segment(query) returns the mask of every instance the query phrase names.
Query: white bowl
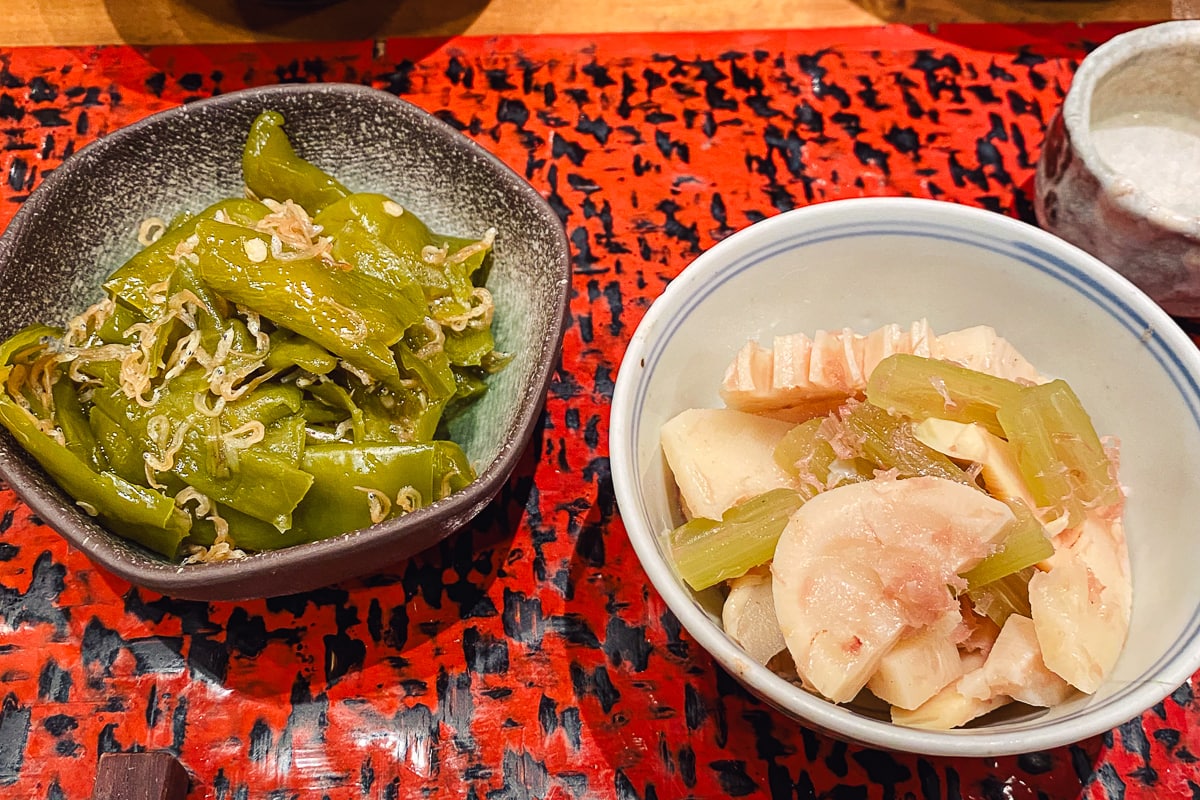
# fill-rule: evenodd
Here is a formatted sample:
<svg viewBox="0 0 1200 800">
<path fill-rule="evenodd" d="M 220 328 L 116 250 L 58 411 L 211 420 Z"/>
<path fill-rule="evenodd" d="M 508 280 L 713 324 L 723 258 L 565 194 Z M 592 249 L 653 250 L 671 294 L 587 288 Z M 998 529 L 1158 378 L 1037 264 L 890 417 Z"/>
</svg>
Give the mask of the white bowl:
<svg viewBox="0 0 1200 800">
<path fill-rule="evenodd" d="M 875 197 L 831 202 L 792 211 L 753 225 L 703 253 L 672 282 L 642 320 L 623 359 L 613 399 L 610 432 L 612 471 L 620 512 L 636 552 L 655 587 L 693 638 L 750 690 L 788 715 L 840 738 L 885 748 L 938 755 L 987 756 L 1044 750 L 1104 732 L 1138 715 L 1168 695 L 1200 668 L 1200 583 L 1194 577 L 1200 558 L 1200 468 L 1200 352 L 1164 311 L 1124 278 L 1081 250 L 1032 226 L 983 210 L 927 200 Z M 1121 482 L 1129 488 L 1126 521 L 1132 567 L 1133 609 L 1129 639 L 1111 676 L 1095 694 L 977 727 L 941 732 L 905 728 L 810 695 L 753 661 L 721 630 L 717 590 L 695 595 L 679 580 L 660 536 L 680 522 L 673 484 L 659 447 L 659 429 L 672 416 L 688 407 L 718 407 L 722 371 L 749 338 L 848 327 L 865 332 L 890 321 L 904 324 L 922 317 L 939 333 L 976 324 L 992 325 L 1043 372 L 1070 382 L 1101 432 L 1121 439 Z"/>
</svg>

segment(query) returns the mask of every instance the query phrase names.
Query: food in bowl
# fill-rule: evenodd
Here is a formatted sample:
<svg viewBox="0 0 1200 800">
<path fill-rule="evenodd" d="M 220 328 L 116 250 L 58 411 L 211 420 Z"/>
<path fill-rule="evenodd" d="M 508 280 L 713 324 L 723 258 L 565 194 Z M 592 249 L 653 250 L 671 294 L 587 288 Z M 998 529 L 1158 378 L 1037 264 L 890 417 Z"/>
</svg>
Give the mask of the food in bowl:
<svg viewBox="0 0 1200 800">
<path fill-rule="evenodd" d="M 1045 232 L 1003 215 L 957 204 L 911 198 L 856 198 L 806 206 L 748 226 L 705 251 L 673 278 L 639 322 L 621 364 L 614 390 L 609 439 L 614 488 L 623 526 L 658 597 L 683 628 L 687 651 L 711 686 L 712 670 L 722 670 L 763 703 L 810 730 L 877 748 L 930 755 L 988 757 L 1046 750 L 1100 735 L 1148 711 L 1200 670 L 1200 587 L 1192 574 L 1200 552 L 1200 494 L 1194 492 L 1194 455 L 1200 446 L 1200 350 L 1161 308 L 1105 264 Z M 872 330 L 889 322 L 923 318 L 941 333 L 984 323 L 998 330 L 1035 366 L 1067 381 L 1082 400 L 1097 430 L 1121 440 L 1121 483 L 1131 487 L 1123 508 L 1133 597 L 1127 638 L 1116 664 L 1099 689 L 1044 709 L 1013 703 L 958 729 L 938 730 L 895 725 L 884 705 L 835 704 L 790 682 L 749 656 L 721 627 L 723 593 L 717 588 L 696 592 L 678 576 L 664 534 L 682 521 L 672 477 L 662 453 L 660 431 L 668 420 L 685 409 L 723 406 L 719 391 L 726 368 L 746 342 L 802 330 Z"/>
<path fill-rule="evenodd" d="M 138 235 L 146 247 L 111 274 L 104 285 L 107 297 L 58 329 L 35 323 L 17 332 L 0 346 L 0 421 L 85 512 L 148 549 L 185 563 L 224 560 L 335 536 L 401 515 L 446 497 L 475 480 L 474 471 L 459 445 L 438 433 L 444 421 L 487 391 L 486 375 L 503 367 L 508 357 L 496 351 L 492 331 L 494 307 L 484 282 L 494 229 L 473 240 L 434 234 L 412 212 L 382 194 L 355 193 L 294 152 L 278 112 L 265 111 L 253 121 L 241 163 L 248 197 L 228 199 L 171 221 L 147 220 Z"/>
<path fill-rule="evenodd" d="M 851 702 L 865 689 L 890 706 L 892 721 L 912 727 L 955 728 L 1013 701 L 1045 707 L 1097 689 L 1113 669 L 1128 631 L 1132 600 L 1115 442 L 1103 442 L 1067 382 L 1047 379 L 991 327 L 977 326 L 937 337 L 924 320 L 905 328 L 888 324 L 866 335 L 842 331 L 776 336 L 770 350 L 751 339 L 727 368 L 720 391 L 726 408 L 684 410 L 663 425 L 661 443 L 688 520 L 667 536 L 679 574 L 697 592 L 725 583 L 722 621 L 726 632 L 756 660 L 832 702 Z"/>
</svg>

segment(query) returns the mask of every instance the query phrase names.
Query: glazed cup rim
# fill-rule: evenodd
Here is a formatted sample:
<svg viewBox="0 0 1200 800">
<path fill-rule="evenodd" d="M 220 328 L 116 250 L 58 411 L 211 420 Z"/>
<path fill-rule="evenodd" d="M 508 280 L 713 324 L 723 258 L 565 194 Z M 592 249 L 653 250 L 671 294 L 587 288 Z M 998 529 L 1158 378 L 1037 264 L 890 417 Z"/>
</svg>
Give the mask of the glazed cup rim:
<svg viewBox="0 0 1200 800">
<path fill-rule="evenodd" d="M 1200 20 L 1178 20 L 1136 29 L 1116 36 L 1092 51 L 1081 63 L 1076 72 L 1061 109 L 1061 118 L 1070 145 L 1102 186 L 1117 189 L 1111 194 L 1114 203 L 1136 217 L 1152 219 L 1157 226 L 1200 241 L 1200 219 L 1164 206 L 1149 196 L 1136 181 L 1110 167 L 1098 152 L 1091 134 L 1092 99 L 1098 83 L 1105 77 L 1144 53 L 1168 47 L 1193 46 L 1200 52 Z"/>
</svg>

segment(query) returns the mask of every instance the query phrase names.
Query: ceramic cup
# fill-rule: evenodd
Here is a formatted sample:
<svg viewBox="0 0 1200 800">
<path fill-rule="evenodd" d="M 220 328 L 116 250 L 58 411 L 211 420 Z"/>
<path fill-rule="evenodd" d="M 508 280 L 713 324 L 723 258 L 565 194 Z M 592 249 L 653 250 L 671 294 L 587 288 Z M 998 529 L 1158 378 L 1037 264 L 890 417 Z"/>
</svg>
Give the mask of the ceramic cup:
<svg viewBox="0 0 1200 800">
<path fill-rule="evenodd" d="M 1118 36 L 1091 53 L 1080 65 L 1062 107 L 1049 126 L 1037 171 L 1035 204 L 1038 220 L 1045 229 L 1086 250 L 1133 281 L 1168 312 L 1181 317 L 1200 317 L 1200 21 L 1178 21 L 1147 27 Z"/>
</svg>

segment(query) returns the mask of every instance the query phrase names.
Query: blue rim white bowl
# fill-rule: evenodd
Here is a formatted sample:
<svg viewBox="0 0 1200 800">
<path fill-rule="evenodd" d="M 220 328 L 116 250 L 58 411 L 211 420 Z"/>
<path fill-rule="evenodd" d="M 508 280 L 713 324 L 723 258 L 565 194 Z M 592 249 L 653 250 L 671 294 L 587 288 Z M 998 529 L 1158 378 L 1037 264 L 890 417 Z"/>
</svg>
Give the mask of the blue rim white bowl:
<svg viewBox="0 0 1200 800">
<path fill-rule="evenodd" d="M 1027 224 L 984 210 L 935 201 L 903 198 L 866 198 L 831 202 L 788 212 L 749 227 L 716 245 L 689 265 L 652 305 L 631 340 L 616 382 L 610 426 L 610 448 L 616 496 L 627 533 L 652 583 L 694 640 L 751 691 L 789 716 L 838 737 L 878 747 L 937 755 L 987 756 L 1044 750 L 1108 731 L 1158 703 L 1200 669 L 1200 584 L 1188 576 L 1200 555 L 1200 500 L 1190 455 L 1200 451 L 1200 351 L 1166 313 L 1130 282 L 1076 247 Z M 942 732 L 904 728 L 808 694 L 750 659 L 719 627 L 719 596 L 693 593 L 678 578 L 660 535 L 681 520 L 657 437 L 662 423 L 687 407 L 721 406 L 717 390 L 725 367 L 748 338 L 848 327 L 864 332 L 887 322 L 905 323 L 924 317 L 941 333 L 975 324 L 991 324 L 1044 373 L 1067 379 L 1083 400 L 1101 434 L 1115 434 L 1122 442 L 1122 482 L 1131 489 L 1125 511 L 1135 594 L 1130 636 L 1114 674 L 1095 695 L 974 727 Z"/>
</svg>

